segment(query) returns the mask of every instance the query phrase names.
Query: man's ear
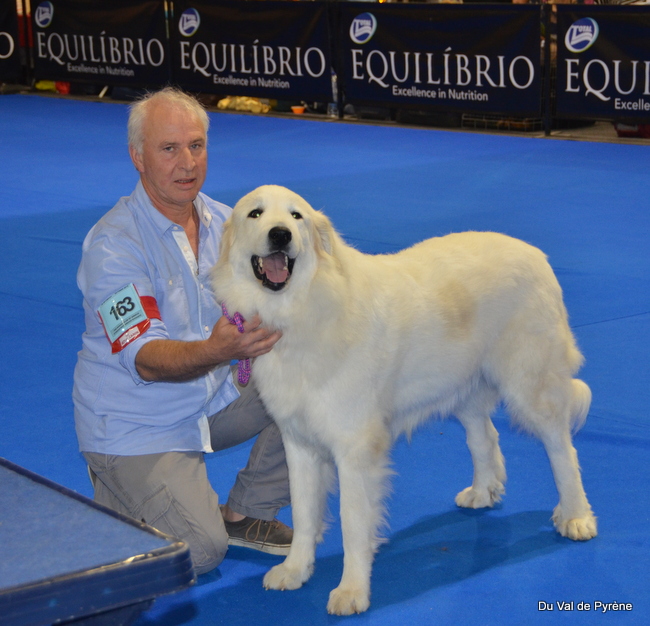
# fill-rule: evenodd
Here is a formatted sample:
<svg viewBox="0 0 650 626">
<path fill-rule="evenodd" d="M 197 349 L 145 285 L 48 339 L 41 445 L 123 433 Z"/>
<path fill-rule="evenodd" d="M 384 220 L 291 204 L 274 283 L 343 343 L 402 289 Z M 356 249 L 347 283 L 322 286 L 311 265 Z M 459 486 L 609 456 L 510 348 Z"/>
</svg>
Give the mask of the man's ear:
<svg viewBox="0 0 650 626">
<path fill-rule="evenodd" d="M 130 145 L 129 148 L 129 153 L 132 161 L 137 171 L 141 173 L 144 171 L 144 166 L 142 158 L 142 154 L 136 151 L 134 147 Z"/>
</svg>

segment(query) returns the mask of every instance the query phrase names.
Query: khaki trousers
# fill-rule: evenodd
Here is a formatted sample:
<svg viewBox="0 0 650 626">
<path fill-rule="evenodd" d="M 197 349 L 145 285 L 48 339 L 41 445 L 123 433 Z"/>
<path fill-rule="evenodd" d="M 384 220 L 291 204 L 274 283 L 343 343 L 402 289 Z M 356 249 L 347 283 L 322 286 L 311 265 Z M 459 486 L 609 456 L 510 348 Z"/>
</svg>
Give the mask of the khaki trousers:
<svg viewBox="0 0 650 626">
<path fill-rule="evenodd" d="M 189 544 L 194 567 L 198 575 L 218 566 L 226 555 L 228 538 L 219 508 L 219 498 L 208 481 L 203 452 L 172 452 L 133 456 L 121 456 L 84 452 L 84 456 L 94 477 L 95 500 L 119 512 L 146 523 Z M 289 482 L 284 450 L 279 430 L 266 411 L 252 383 L 240 389 L 241 397 L 223 410 L 209 418 L 212 446 L 215 452 L 237 445 L 257 436 L 246 467 L 239 472 L 228 498 L 228 504 L 235 511 L 244 515 L 269 521 L 273 519 L 281 507 L 289 504 Z"/>
</svg>

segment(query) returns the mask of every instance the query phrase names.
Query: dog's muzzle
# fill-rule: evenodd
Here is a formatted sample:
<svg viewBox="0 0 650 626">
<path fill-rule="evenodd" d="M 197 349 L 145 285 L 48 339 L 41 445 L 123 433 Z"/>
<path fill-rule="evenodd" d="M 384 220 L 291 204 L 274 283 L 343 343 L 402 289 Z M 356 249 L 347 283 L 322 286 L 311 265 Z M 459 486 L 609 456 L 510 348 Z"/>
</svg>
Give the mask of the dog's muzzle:
<svg viewBox="0 0 650 626">
<path fill-rule="evenodd" d="M 292 238 L 291 231 L 282 227 L 275 227 L 270 230 L 268 234 L 269 246 L 273 252 L 267 256 L 252 255 L 251 260 L 252 267 L 256 278 L 262 282 L 263 286 L 273 291 L 280 291 L 285 287 L 291 276 L 295 261 L 295 259 L 289 257 L 285 250 L 290 243 Z"/>
</svg>

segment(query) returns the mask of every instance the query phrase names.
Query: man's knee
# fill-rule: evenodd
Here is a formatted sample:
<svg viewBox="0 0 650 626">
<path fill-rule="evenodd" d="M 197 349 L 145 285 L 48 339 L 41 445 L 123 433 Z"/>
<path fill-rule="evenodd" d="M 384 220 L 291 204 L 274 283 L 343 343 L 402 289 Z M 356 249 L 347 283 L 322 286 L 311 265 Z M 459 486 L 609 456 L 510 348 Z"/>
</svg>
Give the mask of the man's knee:
<svg viewBox="0 0 650 626">
<path fill-rule="evenodd" d="M 140 457 L 110 457 L 86 454 L 88 462 L 96 461 L 93 467 L 96 500 L 149 525 L 166 534 L 185 542 L 189 546 L 196 573 L 204 573 L 218 566 L 222 561 L 227 551 L 228 537 L 219 509 L 219 498 L 210 485 L 206 474 L 202 455 L 196 454 L 165 453 Z"/>
<path fill-rule="evenodd" d="M 197 574 L 201 574 L 216 568 L 224 559 L 228 546 L 228 535 L 218 510 L 202 510 L 189 511 L 172 494 L 166 486 L 162 486 L 142 503 L 137 512 L 138 518 L 153 527 L 186 543 L 189 547 L 193 564 Z"/>
<path fill-rule="evenodd" d="M 203 554 L 202 558 L 198 559 L 195 558 L 195 554 L 190 547 L 190 552 L 195 573 L 199 575 L 206 573 L 218 567 L 225 557 L 227 550 L 227 539 L 224 546 L 218 547 L 213 545 L 214 549 L 213 551 L 206 551 L 201 554 Z"/>
</svg>

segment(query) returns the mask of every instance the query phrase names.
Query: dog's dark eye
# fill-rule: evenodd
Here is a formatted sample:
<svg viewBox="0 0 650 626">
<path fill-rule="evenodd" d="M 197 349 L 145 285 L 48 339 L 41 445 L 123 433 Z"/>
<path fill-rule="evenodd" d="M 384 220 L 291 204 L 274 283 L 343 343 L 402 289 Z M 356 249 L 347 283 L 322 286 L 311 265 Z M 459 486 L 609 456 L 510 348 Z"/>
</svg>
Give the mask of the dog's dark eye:
<svg viewBox="0 0 650 626">
<path fill-rule="evenodd" d="M 260 217 L 262 215 L 263 211 L 262 209 L 256 209 L 252 211 L 248 214 L 248 216 L 249 218 L 256 219 Z"/>
<path fill-rule="evenodd" d="M 302 214 L 296 211 L 295 211 L 291 213 L 291 214 L 294 219 L 299 220 L 303 218 Z"/>
</svg>

